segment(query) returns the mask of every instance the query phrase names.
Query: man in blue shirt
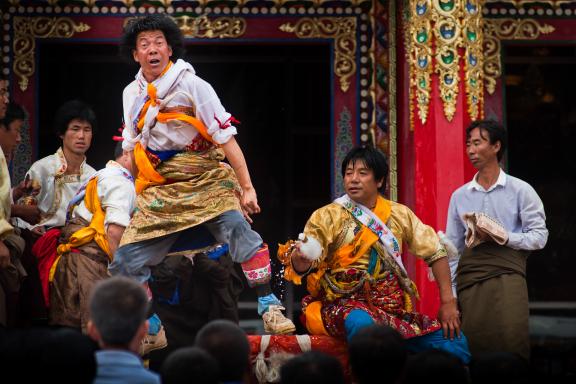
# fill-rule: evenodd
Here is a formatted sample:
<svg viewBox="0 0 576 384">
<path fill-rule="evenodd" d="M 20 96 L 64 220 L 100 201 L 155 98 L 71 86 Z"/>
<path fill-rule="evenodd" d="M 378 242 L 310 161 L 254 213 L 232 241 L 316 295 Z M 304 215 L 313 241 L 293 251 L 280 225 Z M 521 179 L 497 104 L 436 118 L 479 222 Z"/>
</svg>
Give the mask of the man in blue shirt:
<svg viewBox="0 0 576 384">
<path fill-rule="evenodd" d="M 467 336 L 472 354 L 479 352 L 513 352 L 528 360 L 530 351 L 528 327 L 528 295 L 525 277 L 527 255 L 532 251 L 542 249 L 546 244 L 548 236 L 542 200 L 528 183 L 504 173 L 499 164 L 506 148 L 506 133 L 503 126 L 494 121 L 474 121 L 467 129 L 467 154 L 472 164 L 478 171 L 473 180 L 459 188 L 452 194 L 448 212 L 446 233 L 457 249 L 461 259 L 451 262 L 451 271 L 456 274 L 458 299 L 462 315 L 462 329 Z M 468 219 L 472 216 L 487 223 L 483 227 Z"/>
<path fill-rule="evenodd" d="M 89 305 L 90 313 L 90 319 L 87 327 L 89 335 L 98 342 L 102 349 L 96 352 L 97 368 L 97 374 L 93 384 L 119 383 L 160 384 L 160 379 L 158 375 L 149 371 L 145 368 L 138 354 L 142 339 L 146 336 L 148 329 L 147 313 L 149 304 L 146 293 L 140 284 L 128 278 L 122 277 L 112 277 L 97 284 L 92 294 Z"/>
</svg>

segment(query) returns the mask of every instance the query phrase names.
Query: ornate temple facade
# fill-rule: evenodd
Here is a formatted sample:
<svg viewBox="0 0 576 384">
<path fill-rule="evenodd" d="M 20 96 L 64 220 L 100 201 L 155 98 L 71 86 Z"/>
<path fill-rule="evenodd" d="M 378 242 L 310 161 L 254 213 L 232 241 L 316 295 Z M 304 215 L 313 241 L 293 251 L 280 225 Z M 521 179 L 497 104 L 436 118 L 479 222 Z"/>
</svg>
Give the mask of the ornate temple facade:
<svg viewBox="0 0 576 384">
<path fill-rule="evenodd" d="M 342 194 L 340 163 L 346 152 L 355 145 L 375 145 L 388 155 L 390 166 L 388 197 L 408 204 L 423 221 L 439 230 L 443 229 L 451 191 L 471 179 L 474 172 L 465 155 L 465 128 L 471 121 L 482 118 L 505 120 L 505 101 L 501 52 L 508 45 L 540 42 L 544 44 L 573 44 L 576 36 L 576 1 L 477 0 L 159 0 L 5 0 L 0 7 L 1 29 L 0 69 L 9 78 L 11 97 L 29 111 L 29 124 L 12 165 L 13 179 L 19 180 L 39 154 L 43 144 L 41 114 L 45 98 L 54 93 L 43 85 L 51 75 L 41 68 L 69 46 L 71 56 L 78 45 L 99 47 L 117 45 L 125 22 L 130 18 L 152 13 L 167 13 L 175 19 L 190 45 L 267 46 L 313 46 L 325 50 L 326 102 L 328 113 L 325 139 L 328 150 L 330 197 Z M 421 308 L 426 312 L 434 312 L 434 284 L 430 282 L 424 265 L 412 260 L 410 270 L 423 293 Z M 299 93 L 307 93 L 306 84 L 300 84 Z M 112 97 L 104 93 L 93 97 Z M 284 76 L 280 67 L 277 76 Z"/>
</svg>

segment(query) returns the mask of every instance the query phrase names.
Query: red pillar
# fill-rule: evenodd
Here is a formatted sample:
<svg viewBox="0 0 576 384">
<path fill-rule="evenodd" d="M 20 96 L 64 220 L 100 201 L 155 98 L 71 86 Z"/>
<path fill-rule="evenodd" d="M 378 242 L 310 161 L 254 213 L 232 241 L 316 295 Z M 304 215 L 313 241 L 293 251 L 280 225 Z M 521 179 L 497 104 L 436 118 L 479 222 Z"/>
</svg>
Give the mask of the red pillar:
<svg viewBox="0 0 576 384">
<path fill-rule="evenodd" d="M 474 170 L 467 159 L 465 151 L 465 129 L 470 123 L 465 94 L 464 82 L 460 81 L 455 115 L 451 121 L 447 121 L 439 93 L 438 75 L 432 75 L 432 92 L 428 117 L 424 125 L 418 117 L 414 115 L 414 212 L 424 223 L 433 227 L 436 231 L 445 230 L 446 220 L 450 196 L 454 190 L 470 180 L 474 174 Z M 436 316 L 439 306 L 439 297 L 436 282 L 429 280 L 428 268 L 423 261 L 417 259 L 414 280 L 418 287 L 421 299 L 416 307 L 419 311 L 431 316 Z"/>
</svg>

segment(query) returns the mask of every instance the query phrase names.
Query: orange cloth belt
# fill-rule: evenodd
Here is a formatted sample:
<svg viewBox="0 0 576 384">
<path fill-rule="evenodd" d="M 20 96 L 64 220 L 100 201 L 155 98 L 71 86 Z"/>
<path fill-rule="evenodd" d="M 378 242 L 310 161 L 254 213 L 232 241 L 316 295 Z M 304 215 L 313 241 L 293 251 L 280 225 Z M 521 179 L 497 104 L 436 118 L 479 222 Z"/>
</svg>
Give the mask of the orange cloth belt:
<svg viewBox="0 0 576 384">
<path fill-rule="evenodd" d="M 113 256 L 110 249 L 104 225 L 105 217 L 105 213 L 102 209 L 97 192 L 97 177 L 93 177 L 87 184 L 85 193 L 84 202 L 87 208 L 92 214 L 92 219 L 89 225 L 76 231 L 69 239 L 67 243 L 59 245 L 57 249 L 58 256 L 50 270 L 49 277 L 49 281 L 53 281 L 54 274 L 59 260 L 62 255 L 69 252 L 74 248 L 78 248 L 94 240 L 98 245 L 108 256 L 111 261 Z"/>
<path fill-rule="evenodd" d="M 139 194 L 147 188 L 156 185 L 162 185 L 166 183 L 166 179 L 156 171 L 154 166 L 151 162 L 145 150 L 140 143 L 137 143 L 134 149 L 135 162 L 139 172 L 135 182 L 136 193 Z M 199 133 L 205 139 L 210 142 L 214 143 L 212 137 L 208 134 L 208 130 L 206 126 L 201 120 L 182 112 L 157 112 L 156 120 L 161 123 L 167 123 L 168 121 L 177 120 L 192 125 Z M 149 98 L 144 105 L 139 115 L 137 127 L 140 132 L 144 126 L 145 117 L 148 107 L 157 105 L 157 90 L 153 83 L 148 83 L 147 92 Z M 171 66 L 173 62 L 170 62 L 160 76 L 162 76 Z"/>
</svg>

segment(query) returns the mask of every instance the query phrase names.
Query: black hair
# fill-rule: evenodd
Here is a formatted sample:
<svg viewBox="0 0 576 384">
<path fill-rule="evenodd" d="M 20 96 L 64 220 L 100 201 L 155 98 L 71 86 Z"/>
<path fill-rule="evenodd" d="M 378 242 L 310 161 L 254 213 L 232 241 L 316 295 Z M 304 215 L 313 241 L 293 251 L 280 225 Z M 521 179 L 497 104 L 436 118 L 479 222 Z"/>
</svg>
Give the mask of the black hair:
<svg viewBox="0 0 576 384">
<path fill-rule="evenodd" d="M 93 134 L 97 131 L 97 122 L 95 113 L 91 107 L 83 101 L 77 100 L 70 100 L 61 105 L 56 112 L 54 120 L 54 128 L 56 133 L 59 137 L 65 135 L 69 124 L 72 120 L 76 119 L 88 122 L 91 126 Z"/>
<path fill-rule="evenodd" d="M 203 384 L 218 383 L 218 365 L 215 359 L 209 353 L 202 349 L 197 347 L 184 347 L 173 352 L 166 358 L 162 364 L 161 372 L 162 384 L 183 384 L 190 383 L 192 378 L 195 384 Z"/>
<path fill-rule="evenodd" d="M 123 149 L 122 145 L 122 141 L 117 141 L 114 150 L 114 159 L 116 160 L 122 156 L 124 152 Z"/>
<path fill-rule="evenodd" d="M 236 324 L 228 320 L 214 320 L 202 327 L 196 336 L 195 342 L 195 346 L 201 348 L 209 353 L 218 362 L 220 377 L 220 381 L 237 381 L 242 379 L 249 366 L 249 358 L 250 348 L 248 340 L 244 331 Z"/>
<path fill-rule="evenodd" d="M 463 362 L 453 354 L 440 349 L 430 349 L 409 357 L 406 365 L 404 381 L 405 384 L 420 384 L 425 381 L 447 384 L 466 384 L 470 382 L 469 375 Z"/>
<path fill-rule="evenodd" d="M 22 107 L 14 102 L 10 102 L 7 107 L 6 113 L 4 118 L 0 121 L 0 125 L 3 125 L 6 130 L 8 130 L 9 126 L 13 121 L 20 120 L 25 121 L 27 117 L 26 113 Z"/>
<path fill-rule="evenodd" d="M 362 161 L 374 174 L 374 178 L 377 182 L 382 180 L 382 184 L 379 189 L 380 193 L 384 193 L 386 187 L 389 169 L 387 160 L 384 154 L 379 150 L 370 146 L 366 146 L 364 147 L 356 147 L 349 151 L 342 162 L 341 169 L 341 174 L 344 178 L 348 165 L 353 164 L 358 160 Z"/>
<path fill-rule="evenodd" d="M 84 383 L 92 383 L 96 376 L 97 370 L 97 365 L 95 353 L 98 349 L 98 345 L 88 336 L 75 329 L 60 328 L 62 329 L 52 330 L 52 338 L 44 347 L 39 361 L 35 361 L 35 365 L 42 373 L 42 380 L 49 382 L 71 382 L 79 384 Z"/>
<path fill-rule="evenodd" d="M 384 382 L 380 372 L 387 372 L 386 382 L 397 382 L 403 373 L 408 354 L 404 340 L 398 332 L 389 326 L 376 324 L 361 329 L 353 336 L 348 344 L 348 348 L 351 368 L 354 375 L 359 384 L 379 382 Z M 375 371 L 374 367 L 379 367 Z"/>
<path fill-rule="evenodd" d="M 308 351 L 289 360 L 280 368 L 280 384 L 344 384 L 345 380 L 343 370 L 339 360 L 332 356 L 318 351 Z"/>
<path fill-rule="evenodd" d="M 489 143 L 493 145 L 499 141 L 501 147 L 497 154 L 498 161 L 501 161 L 505 152 L 507 148 L 507 133 L 502 124 L 501 124 L 494 120 L 478 120 L 471 123 L 466 130 L 466 135 L 467 141 L 470 137 L 472 130 L 479 128 L 481 137 L 484 138 L 483 132 L 488 132 L 488 139 Z"/>
<path fill-rule="evenodd" d="M 124 28 L 120 46 L 120 54 L 132 63 L 133 61 L 133 52 L 136 48 L 136 41 L 139 34 L 146 31 L 152 31 L 157 30 L 162 31 L 166 40 L 172 51 L 172 59 L 175 60 L 183 56 L 184 52 L 184 40 L 183 35 L 179 27 L 171 17 L 165 14 L 152 14 L 145 16 L 132 19 L 126 24 Z"/>
</svg>

